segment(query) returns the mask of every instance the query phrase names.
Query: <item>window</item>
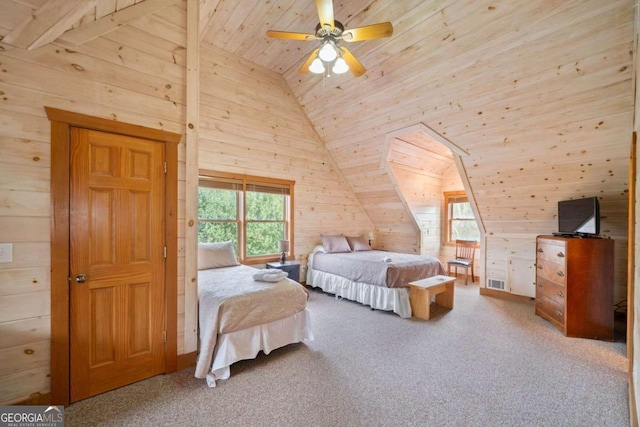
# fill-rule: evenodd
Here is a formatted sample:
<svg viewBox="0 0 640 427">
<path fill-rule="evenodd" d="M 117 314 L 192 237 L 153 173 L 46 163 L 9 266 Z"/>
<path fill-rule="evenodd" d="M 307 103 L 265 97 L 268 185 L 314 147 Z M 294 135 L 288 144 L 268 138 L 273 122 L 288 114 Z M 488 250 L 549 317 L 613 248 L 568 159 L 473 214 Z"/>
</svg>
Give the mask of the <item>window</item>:
<svg viewBox="0 0 640 427">
<path fill-rule="evenodd" d="M 279 256 L 278 244 L 281 239 L 293 241 L 293 227 L 292 218 L 294 181 L 289 181 L 249 176 L 208 172 L 202 172 L 199 179 L 198 201 L 199 205 L 198 243 L 227 241 L 232 239 L 240 261 L 244 263 L 257 263 L 273 260 Z"/>
<path fill-rule="evenodd" d="M 459 239 L 480 241 L 480 232 L 472 209 L 465 192 L 445 192 L 445 212 L 446 218 L 445 222 L 446 226 L 446 243 L 455 243 L 455 240 Z"/>
</svg>

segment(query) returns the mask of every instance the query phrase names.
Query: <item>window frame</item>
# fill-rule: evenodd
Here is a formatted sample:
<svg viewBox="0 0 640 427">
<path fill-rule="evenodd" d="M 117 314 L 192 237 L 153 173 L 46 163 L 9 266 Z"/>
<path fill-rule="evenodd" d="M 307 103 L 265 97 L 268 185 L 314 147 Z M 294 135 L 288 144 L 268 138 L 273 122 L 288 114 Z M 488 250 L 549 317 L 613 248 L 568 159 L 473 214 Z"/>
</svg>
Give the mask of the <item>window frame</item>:
<svg viewBox="0 0 640 427">
<path fill-rule="evenodd" d="M 445 239 L 444 244 L 450 246 L 455 246 L 455 239 L 452 240 L 452 233 L 453 229 L 452 224 L 454 220 L 461 221 L 474 221 L 480 235 L 480 229 L 476 218 L 471 219 L 457 218 L 451 218 L 450 215 L 451 210 L 449 205 L 452 203 L 470 203 L 466 191 L 449 191 L 444 193 L 444 204 L 443 215 L 444 233 Z"/>
<path fill-rule="evenodd" d="M 198 213 L 198 221 L 215 222 L 236 222 L 238 231 L 238 259 L 240 263 L 249 265 L 256 264 L 262 264 L 280 259 L 281 253 L 248 256 L 246 243 L 247 223 L 263 223 L 284 222 L 284 238 L 290 242 L 289 249 L 286 255 L 286 260 L 295 259 L 294 244 L 294 191 L 295 181 L 248 175 L 222 172 L 200 169 L 199 173 L 198 190 L 201 186 L 202 181 L 213 181 L 234 183 L 238 186 L 236 196 L 237 215 L 235 220 L 222 220 L 200 219 Z M 246 193 L 251 191 L 252 186 L 256 186 L 284 190 L 285 195 L 284 206 L 284 221 L 247 219 Z"/>
</svg>

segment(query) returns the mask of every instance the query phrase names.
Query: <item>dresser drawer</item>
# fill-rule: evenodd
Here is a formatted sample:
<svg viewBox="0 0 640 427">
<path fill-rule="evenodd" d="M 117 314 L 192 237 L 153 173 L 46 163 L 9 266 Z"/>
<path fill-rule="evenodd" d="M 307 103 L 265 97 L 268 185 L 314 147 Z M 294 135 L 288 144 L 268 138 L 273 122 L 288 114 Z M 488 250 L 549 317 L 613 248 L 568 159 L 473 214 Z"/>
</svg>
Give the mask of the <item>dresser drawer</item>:
<svg viewBox="0 0 640 427">
<path fill-rule="evenodd" d="M 564 263 L 560 263 L 554 262 L 544 259 L 538 258 L 536 262 L 536 277 L 541 277 L 548 280 L 552 281 L 561 285 L 565 285 L 566 275 L 566 267 Z"/>
<path fill-rule="evenodd" d="M 565 308 L 564 304 L 559 304 L 556 300 L 549 298 L 545 296 L 536 296 L 536 314 L 540 315 L 541 314 L 545 317 L 549 318 L 564 327 L 565 321 Z"/>
<path fill-rule="evenodd" d="M 563 286 L 553 282 L 537 276 L 536 281 L 536 297 L 543 296 L 552 300 L 564 307 L 565 303 L 566 292 L 566 288 Z"/>
<path fill-rule="evenodd" d="M 551 240 L 539 240 L 537 243 L 537 247 L 536 251 L 537 259 L 542 259 L 562 264 L 565 264 L 566 254 L 566 246 L 564 242 L 562 242 Z"/>
</svg>

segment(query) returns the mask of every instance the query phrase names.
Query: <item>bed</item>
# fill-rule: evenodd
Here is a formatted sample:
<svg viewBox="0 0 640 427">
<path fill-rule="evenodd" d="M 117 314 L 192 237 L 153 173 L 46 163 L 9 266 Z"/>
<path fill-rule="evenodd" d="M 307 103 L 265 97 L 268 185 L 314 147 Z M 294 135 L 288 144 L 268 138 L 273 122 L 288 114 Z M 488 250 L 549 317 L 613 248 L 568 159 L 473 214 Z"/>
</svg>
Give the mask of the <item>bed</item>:
<svg viewBox="0 0 640 427">
<path fill-rule="evenodd" d="M 315 247 L 309 257 L 306 284 L 313 287 L 317 287 L 340 298 L 356 301 L 369 306 L 374 309 L 392 311 L 404 318 L 411 317 L 412 313 L 409 298 L 408 282 L 446 273 L 439 259 L 410 254 L 373 250 L 362 236 L 355 237 L 322 235 L 323 245 Z"/>
<path fill-rule="evenodd" d="M 254 276 L 261 271 L 245 265 L 239 265 L 235 259 L 235 254 L 228 256 L 227 262 L 217 262 L 221 259 L 218 252 L 216 262 L 207 264 L 202 262 L 203 257 L 211 256 L 211 247 L 216 251 L 220 243 L 199 245 L 198 297 L 199 309 L 199 349 L 195 374 L 196 378 L 205 378 L 209 387 L 215 387 L 217 380 L 223 380 L 230 377 L 230 366 L 237 361 L 255 358 L 260 351 L 269 354 L 272 350 L 291 344 L 313 339 L 310 323 L 309 313 L 306 307 L 309 292 L 300 284 L 287 278 L 273 282 L 255 280 Z M 228 243 L 225 250 L 229 250 L 230 241 L 224 243 Z"/>
</svg>

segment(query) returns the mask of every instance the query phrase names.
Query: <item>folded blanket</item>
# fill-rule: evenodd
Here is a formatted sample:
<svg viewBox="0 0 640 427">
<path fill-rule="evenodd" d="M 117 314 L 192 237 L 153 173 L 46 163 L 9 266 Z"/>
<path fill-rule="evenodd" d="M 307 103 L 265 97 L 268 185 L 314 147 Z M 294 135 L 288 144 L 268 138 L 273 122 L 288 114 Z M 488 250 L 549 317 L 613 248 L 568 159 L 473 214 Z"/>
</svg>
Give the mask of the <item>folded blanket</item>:
<svg viewBox="0 0 640 427">
<path fill-rule="evenodd" d="M 278 269 L 262 269 L 253 275 L 253 279 L 258 281 L 271 282 L 277 282 L 284 279 L 288 276 L 288 272 L 283 271 Z"/>
</svg>

